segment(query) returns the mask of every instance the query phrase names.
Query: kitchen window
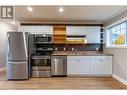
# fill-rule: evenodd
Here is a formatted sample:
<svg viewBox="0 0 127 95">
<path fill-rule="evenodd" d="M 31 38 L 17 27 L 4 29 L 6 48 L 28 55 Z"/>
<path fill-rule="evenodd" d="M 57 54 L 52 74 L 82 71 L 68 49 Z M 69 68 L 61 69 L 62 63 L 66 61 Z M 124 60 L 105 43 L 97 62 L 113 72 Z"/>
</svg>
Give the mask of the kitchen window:
<svg viewBox="0 0 127 95">
<path fill-rule="evenodd" d="M 123 22 L 119 24 L 113 26 L 107 29 L 107 46 L 110 46 L 108 47 L 113 46 L 127 46 L 127 21 L 125 22 Z"/>
</svg>

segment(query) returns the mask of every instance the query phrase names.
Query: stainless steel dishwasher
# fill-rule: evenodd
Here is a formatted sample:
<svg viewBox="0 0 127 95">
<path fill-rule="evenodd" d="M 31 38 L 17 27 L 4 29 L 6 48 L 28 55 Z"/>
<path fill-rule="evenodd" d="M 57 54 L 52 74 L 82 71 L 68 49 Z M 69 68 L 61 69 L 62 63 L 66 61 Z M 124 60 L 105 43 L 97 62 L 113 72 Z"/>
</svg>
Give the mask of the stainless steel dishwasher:
<svg viewBox="0 0 127 95">
<path fill-rule="evenodd" d="M 52 56 L 51 59 L 51 75 L 54 76 L 66 76 L 67 74 L 67 56 Z"/>
</svg>

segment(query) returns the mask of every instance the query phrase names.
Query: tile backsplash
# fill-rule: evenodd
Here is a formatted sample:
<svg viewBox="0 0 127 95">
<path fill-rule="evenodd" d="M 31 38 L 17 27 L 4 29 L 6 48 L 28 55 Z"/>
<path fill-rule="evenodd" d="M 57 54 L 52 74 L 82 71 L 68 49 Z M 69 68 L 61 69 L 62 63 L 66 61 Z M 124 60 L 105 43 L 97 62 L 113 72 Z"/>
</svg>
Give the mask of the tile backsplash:
<svg viewBox="0 0 127 95">
<path fill-rule="evenodd" d="M 66 51 L 70 51 L 74 50 L 81 51 L 103 51 L 103 44 L 99 44 L 93 43 L 95 44 L 90 44 L 78 45 L 74 44 L 76 45 L 72 44 L 66 44 L 68 45 L 64 44 L 54 44 L 54 50 L 59 51 L 64 51 L 62 50 Z"/>
</svg>

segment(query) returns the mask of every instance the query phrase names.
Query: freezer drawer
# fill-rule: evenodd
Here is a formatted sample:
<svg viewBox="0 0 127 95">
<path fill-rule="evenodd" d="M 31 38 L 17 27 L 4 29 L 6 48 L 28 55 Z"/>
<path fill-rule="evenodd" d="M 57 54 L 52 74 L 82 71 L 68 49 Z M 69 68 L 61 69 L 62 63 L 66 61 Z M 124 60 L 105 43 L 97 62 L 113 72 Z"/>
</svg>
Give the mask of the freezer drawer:
<svg viewBox="0 0 127 95">
<path fill-rule="evenodd" d="M 50 71 L 32 71 L 32 77 L 40 77 L 38 78 L 43 77 L 50 77 Z"/>
<path fill-rule="evenodd" d="M 10 79 L 14 80 L 12 79 L 28 79 L 28 62 L 26 61 L 22 61 L 18 62 L 20 61 L 15 62 L 11 61 L 7 61 L 7 77 L 8 81 Z"/>
<path fill-rule="evenodd" d="M 51 75 L 54 76 L 66 76 L 67 74 L 67 57 L 65 56 L 52 56 L 51 63 Z"/>
</svg>

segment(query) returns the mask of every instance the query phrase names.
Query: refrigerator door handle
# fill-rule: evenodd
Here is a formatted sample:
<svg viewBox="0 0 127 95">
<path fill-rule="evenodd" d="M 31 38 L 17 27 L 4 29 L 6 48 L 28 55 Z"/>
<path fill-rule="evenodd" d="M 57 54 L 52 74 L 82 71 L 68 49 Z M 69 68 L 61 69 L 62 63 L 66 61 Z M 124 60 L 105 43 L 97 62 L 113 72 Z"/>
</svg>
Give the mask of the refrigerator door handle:
<svg viewBox="0 0 127 95">
<path fill-rule="evenodd" d="M 10 44 L 9 35 L 7 35 L 7 50 L 8 54 L 7 52 L 8 55 L 7 55 L 9 58 L 10 54 L 9 50 L 10 52 L 9 48 Z"/>
<path fill-rule="evenodd" d="M 10 64 L 14 64 L 18 65 L 19 64 L 23 64 L 27 62 L 25 61 L 20 62 L 16 61 L 18 62 L 11 61 L 13 62 L 9 61 Z"/>
<path fill-rule="evenodd" d="M 28 57 L 27 51 L 26 40 L 27 40 L 24 32 L 23 33 L 23 39 L 24 43 L 25 55 L 27 59 Z"/>
</svg>

